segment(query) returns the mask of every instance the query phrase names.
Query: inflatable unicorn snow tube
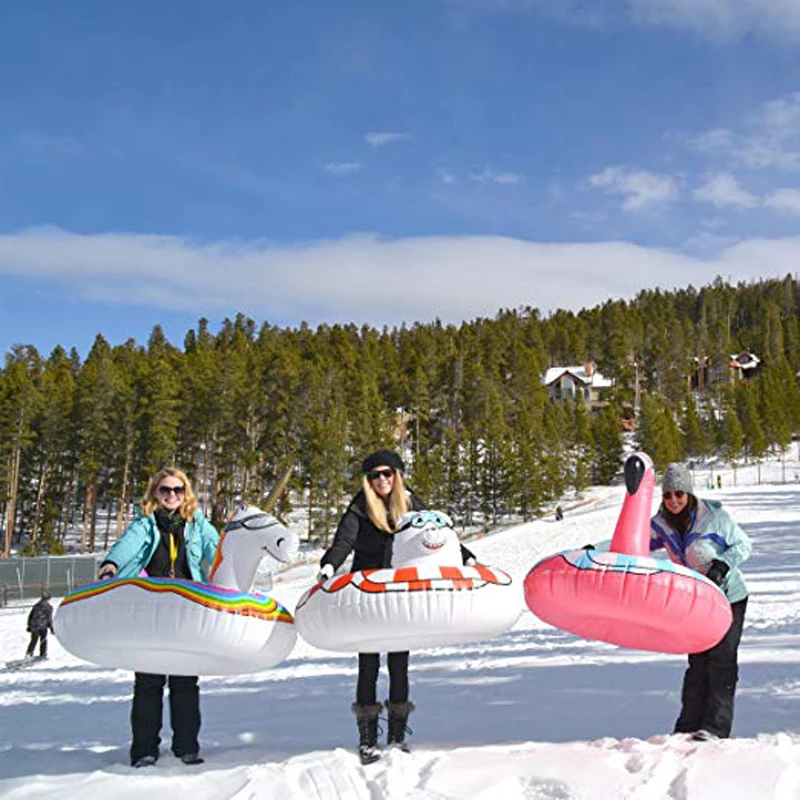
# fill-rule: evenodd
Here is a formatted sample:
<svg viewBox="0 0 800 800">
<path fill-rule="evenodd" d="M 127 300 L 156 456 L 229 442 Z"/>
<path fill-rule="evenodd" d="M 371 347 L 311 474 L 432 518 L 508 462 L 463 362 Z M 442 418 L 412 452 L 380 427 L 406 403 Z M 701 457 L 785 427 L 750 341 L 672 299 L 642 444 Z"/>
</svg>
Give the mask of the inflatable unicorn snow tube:
<svg viewBox="0 0 800 800">
<path fill-rule="evenodd" d="M 655 475 L 652 462 L 645 453 L 635 453 L 625 463 L 626 494 L 609 551 L 583 549 L 559 553 L 542 560 L 531 569 L 524 581 L 525 600 L 530 610 L 545 622 L 584 638 L 603 641 L 629 648 L 668 653 L 694 653 L 706 650 L 718 643 L 730 627 L 732 617 L 730 604 L 722 591 L 703 575 L 668 560 L 650 556 L 650 516 Z"/>
<path fill-rule="evenodd" d="M 284 661 L 297 641 L 293 616 L 271 597 L 250 592 L 258 566 L 265 553 L 285 564 L 294 559 L 299 539 L 272 516 L 255 507 L 242 505 L 222 531 L 208 585 L 180 579 L 142 577 L 90 583 L 68 594 L 60 604 L 53 623 L 56 636 L 65 649 L 81 659 L 105 666 L 159 674 L 209 675 L 242 674 L 266 669 Z"/>
<path fill-rule="evenodd" d="M 333 577 L 309 589 L 299 600 L 294 614 L 300 636 L 316 647 L 340 652 L 393 652 L 464 643 L 492 638 L 511 628 L 522 612 L 519 591 L 505 572 L 482 565 L 462 566 L 461 548 L 451 520 L 446 514 L 433 510 L 406 513 L 399 521 L 393 544 L 392 568 L 357 571 Z"/>
</svg>

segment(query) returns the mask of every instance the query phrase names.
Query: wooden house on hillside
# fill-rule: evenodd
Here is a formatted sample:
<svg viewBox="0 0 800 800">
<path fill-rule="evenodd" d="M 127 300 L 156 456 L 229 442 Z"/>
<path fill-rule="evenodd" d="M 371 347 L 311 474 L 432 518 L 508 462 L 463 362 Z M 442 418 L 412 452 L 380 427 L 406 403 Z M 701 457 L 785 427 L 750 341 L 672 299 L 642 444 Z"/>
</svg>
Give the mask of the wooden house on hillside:
<svg viewBox="0 0 800 800">
<path fill-rule="evenodd" d="M 719 385 L 742 380 L 749 380 L 757 374 L 761 362 L 758 356 L 747 351 L 728 356 L 721 355 L 701 358 L 695 357 L 688 377 L 690 390 L 696 392 L 702 392 L 710 390 Z"/>
<path fill-rule="evenodd" d="M 608 404 L 607 395 L 613 388 L 613 380 L 606 378 L 596 370 L 595 362 L 587 361 L 583 366 L 550 367 L 542 378 L 543 384 L 547 389 L 549 399 L 558 402 L 573 401 L 577 400 L 578 396 L 582 396 L 587 407 L 594 411 Z"/>
</svg>

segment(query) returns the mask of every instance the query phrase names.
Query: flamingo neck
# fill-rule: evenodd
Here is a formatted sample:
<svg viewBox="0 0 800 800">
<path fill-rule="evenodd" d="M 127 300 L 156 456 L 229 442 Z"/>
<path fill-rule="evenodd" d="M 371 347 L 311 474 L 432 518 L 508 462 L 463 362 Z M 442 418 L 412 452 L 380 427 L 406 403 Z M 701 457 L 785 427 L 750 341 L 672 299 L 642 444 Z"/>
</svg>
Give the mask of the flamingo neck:
<svg viewBox="0 0 800 800">
<path fill-rule="evenodd" d="M 655 482 L 655 472 L 649 468 L 645 473 L 637 490 L 634 494 L 626 493 L 621 512 L 617 522 L 610 546 L 610 550 L 614 552 L 647 557 L 650 553 L 650 521 L 653 493 Z"/>
</svg>

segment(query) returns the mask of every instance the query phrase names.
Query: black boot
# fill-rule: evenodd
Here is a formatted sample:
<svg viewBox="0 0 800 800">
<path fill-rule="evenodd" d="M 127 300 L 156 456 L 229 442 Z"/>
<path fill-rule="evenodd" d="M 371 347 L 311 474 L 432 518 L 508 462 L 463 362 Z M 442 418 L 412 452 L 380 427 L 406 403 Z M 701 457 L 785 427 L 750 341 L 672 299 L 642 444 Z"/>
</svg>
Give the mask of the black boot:
<svg viewBox="0 0 800 800">
<path fill-rule="evenodd" d="M 380 752 L 377 741 L 378 717 L 381 708 L 380 704 L 366 705 L 354 703 L 351 708 L 356 717 L 359 735 L 359 756 L 362 765 L 370 764 L 380 759 Z"/>
<path fill-rule="evenodd" d="M 410 733 L 411 731 L 407 726 L 408 717 L 415 707 L 411 701 L 406 702 L 394 703 L 387 700 L 385 703 L 388 714 L 388 728 L 387 745 L 401 750 L 406 753 L 410 751 L 405 739 L 406 732 Z"/>
</svg>

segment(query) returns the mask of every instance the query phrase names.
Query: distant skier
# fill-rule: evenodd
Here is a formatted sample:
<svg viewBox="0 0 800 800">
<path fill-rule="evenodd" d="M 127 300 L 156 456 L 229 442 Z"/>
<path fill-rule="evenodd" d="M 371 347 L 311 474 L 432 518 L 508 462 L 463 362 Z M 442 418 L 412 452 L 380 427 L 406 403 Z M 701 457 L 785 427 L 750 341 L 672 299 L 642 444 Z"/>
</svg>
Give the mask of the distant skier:
<svg viewBox="0 0 800 800">
<path fill-rule="evenodd" d="M 37 642 L 39 643 L 39 657 L 43 659 L 47 657 L 47 633 L 53 631 L 53 609 L 49 601 L 51 594 L 47 591 L 42 591 L 41 599 L 31 609 L 27 622 L 27 631 L 32 635 L 26 654 L 26 658 L 32 658 Z"/>
<path fill-rule="evenodd" d="M 555 511 L 555 518 L 558 522 L 562 520 L 564 515 L 563 512 L 561 505 L 557 505 Z"/>
<path fill-rule="evenodd" d="M 718 475 L 716 479 L 716 484 L 718 489 L 722 489 L 722 479 L 720 475 Z"/>
</svg>

